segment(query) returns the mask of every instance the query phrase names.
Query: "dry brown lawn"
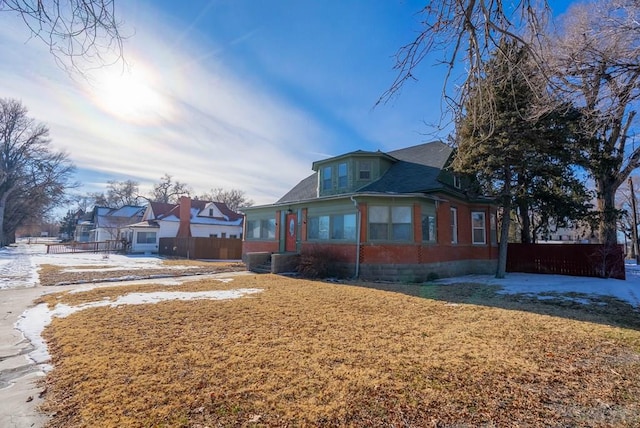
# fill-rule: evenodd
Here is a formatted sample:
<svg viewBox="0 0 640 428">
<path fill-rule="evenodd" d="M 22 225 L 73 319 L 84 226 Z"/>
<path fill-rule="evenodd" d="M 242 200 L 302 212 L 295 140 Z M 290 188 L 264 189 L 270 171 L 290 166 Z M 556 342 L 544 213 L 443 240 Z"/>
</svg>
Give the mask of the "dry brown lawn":
<svg viewBox="0 0 640 428">
<path fill-rule="evenodd" d="M 101 271 L 96 269 L 113 267 L 108 265 L 94 265 L 65 266 L 46 264 L 40 265 L 39 272 L 40 284 L 45 286 L 75 284 L 79 283 L 122 280 L 172 276 L 197 275 L 225 272 L 246 270 L 246 266 L 242 263 L 236 262 L 215 262 L 179 259 L 166 259 L 156 268 L 137 269 L 133 271 L 126 267 L 119 270 L 115 269 Z"/>
<path fill-rule="evenodd" d="M 621 426 L 640 426 L 640 334 L 639 330 L 565 318 L 561 306 L 556 314 L 537 314 L 530 302 L 518 309 L 462 302 L 498 299 L 493 291 L 465 285 L 424 288 L 430 299 L 367 287 L 302 280 L 272 275 L 244 275 L 228 283 L 204 279 L 168 288 L 177 291 L 198 291 L 218 289 L 259 288 L 265 291 L 238 299 L 222 301 L 203 300 L 88 309 L 54 321 L 45 332 L 55 369 L 46 377 L 46 400 L 43 410 L 52 415 L 50 427 L 154 427 L 283 426 L 406 427 Z M 114 286 L 75 294 L 58 293 L 44 298 L 50 305 L 82 303 L 110 299 L 134 291 L 168 290 L 167 285 Z"/>
</svg>

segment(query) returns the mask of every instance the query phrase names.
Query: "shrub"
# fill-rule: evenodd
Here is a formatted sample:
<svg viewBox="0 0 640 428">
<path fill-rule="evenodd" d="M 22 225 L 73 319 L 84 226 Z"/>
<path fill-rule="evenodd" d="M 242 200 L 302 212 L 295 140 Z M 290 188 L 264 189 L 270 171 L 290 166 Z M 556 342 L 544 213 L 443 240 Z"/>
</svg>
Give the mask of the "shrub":
<svg viewBox="0 0 640 428">
<path fill-rule="evenodd" d="M 298 271 L 303 277 L 315 279 L 333 277 L 339 276 L 339 271 L 336 264 L 336 258 L 329 252 L 325 250 L 315 250 L 303 253 L 302 253 L 299 260 Z"/>
</svg>

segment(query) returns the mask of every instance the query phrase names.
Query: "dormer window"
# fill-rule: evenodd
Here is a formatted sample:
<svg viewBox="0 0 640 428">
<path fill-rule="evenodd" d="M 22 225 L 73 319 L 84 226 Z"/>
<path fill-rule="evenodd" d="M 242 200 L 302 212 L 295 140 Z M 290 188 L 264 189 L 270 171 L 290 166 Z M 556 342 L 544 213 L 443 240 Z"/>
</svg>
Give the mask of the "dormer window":
<svg viewBox="0 0 640 428">
<path fill-rule="evenodd" d="M 454 175 L 453 178 L 453 183 L 455 188 L 459 189 L 462 187 L 461 184 L 461 180 L 460 176 L 456 175 Z"/>
<path fill-rule="evenodd" d="M 343 189 L 347 187 L 347 179 L 348 175 L 347 170 L 347 163 L 340 163 L 338 166 L 338 188 L 339 188 Z"/>
<path fill-rule="evenodd" d="M 328 190 L 332 188 L 332 168 L 331 166 L 327 166 L 322 169 L 322 189 L 324 190 Z"/>
<path fill-rule="evenodd" d="M 358 176 L 359 180 L 370 180 L 371 176 L 371 162 L 369 161 L 360 161 L 359 164 L 358 172 Z"/>
<path fill-rule="evenodd" d="M 213 217 L 214 210 L 212 209 L 214 208 L 210 208 L 209 211 L 209 217 Z"/>
</svg>

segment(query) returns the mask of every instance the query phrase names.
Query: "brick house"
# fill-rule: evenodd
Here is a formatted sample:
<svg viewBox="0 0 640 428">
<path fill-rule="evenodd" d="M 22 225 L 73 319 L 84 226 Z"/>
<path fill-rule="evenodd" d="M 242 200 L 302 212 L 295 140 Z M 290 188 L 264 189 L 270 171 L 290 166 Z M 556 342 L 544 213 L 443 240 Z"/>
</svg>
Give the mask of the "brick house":
<svg viewBox="0 0 640 428">
<path fill-rule="evenodd" d="M 312 163 L 313 174 L 302 180 L 274 204 L 246 208 L 243 257 L 249 268 L 270 257 L 272 273 L 288 270 L 295 266 L 295 255 L 309 253 L 324 255 L 340 266 L 344 275 L 364 278 L 400 281 L 423 281 L 434 274 L 441 277 L 475 273 L 494 273 L 497 263 L 496 206 L 490 199 L 472 193 L 467 183 L 448 168 L 454 150 L 442 142 L 436 141 L 385 153 L 359 150 Z"/>
</svg>

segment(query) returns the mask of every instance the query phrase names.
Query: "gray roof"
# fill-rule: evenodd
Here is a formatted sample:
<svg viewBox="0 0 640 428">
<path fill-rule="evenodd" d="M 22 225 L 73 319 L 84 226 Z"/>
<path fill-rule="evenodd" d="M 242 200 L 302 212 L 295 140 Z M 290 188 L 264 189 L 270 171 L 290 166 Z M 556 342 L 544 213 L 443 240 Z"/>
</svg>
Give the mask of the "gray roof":
<svg viewBox="0 0 640 428">
<path fill-rule="evenodd" d="M 387 154 L 397 159 L 422 165 L 443 169 L 446 165 L 453 151 L 451 147 L 440 141 L 432 141 L 434 142 L 425 143 L 389 152 Z"/>
<path fill-rule="evenodd" d="M 438 179 L 441 172 L 445 167 L 454 149 L 441 142 L 436 141 L 389 152 L 389 155 L 399 160 L 379 179 L 361 188 L 357 192 L 380 192 L 409 193 L 439 190 L 443 188 L 443 184 Z"/>
<path fill-rule="evenodd" d="M 438 179 L 441 172 L 447 165 L 453 151 L 451 147 L 439 141 L 435 141 L 381 154 L 390 156 L 397 160 L 381 178 L 357 190 L 356 193 L 373 192 L 396 193 L 414 193 L 441 190 L 444 186 Z M 317 172 L 301 181 L 275 203 L 285 203 L 313 199 L 317 197 Z M 360 150 L 352 153 L 361 153 Z"/>
<path fill-rule="evenodd" d="M 301 200 L 305 200 L 315 198 L 317 194 L 317 172 L 300 181 L 294 188 L 293 188 L 277 201 L 277 203 L 281 203 L 292 202 Z"/>
</svg>

